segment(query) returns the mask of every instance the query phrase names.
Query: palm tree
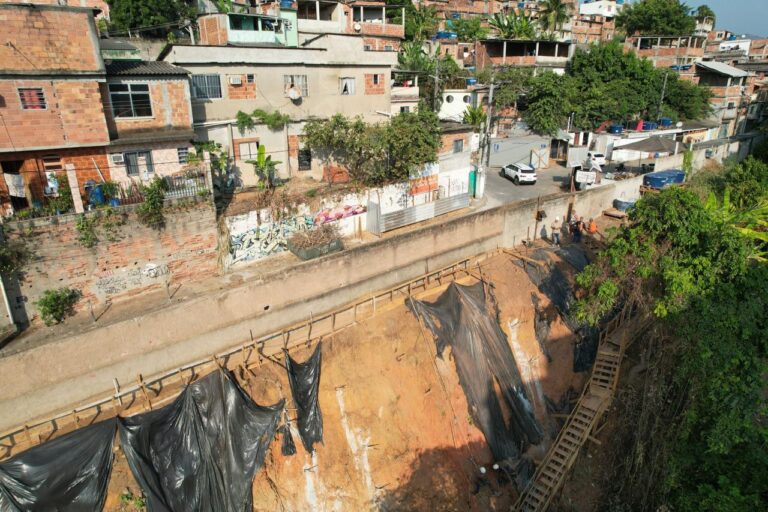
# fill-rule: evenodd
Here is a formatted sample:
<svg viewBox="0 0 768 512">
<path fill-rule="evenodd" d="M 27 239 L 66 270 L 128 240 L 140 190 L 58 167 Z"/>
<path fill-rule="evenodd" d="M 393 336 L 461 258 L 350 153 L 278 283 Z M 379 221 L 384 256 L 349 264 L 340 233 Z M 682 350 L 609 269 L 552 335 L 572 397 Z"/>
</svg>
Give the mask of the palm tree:
<svg viewBox="0 0 768 512">
<path fill-rule="evenodd" d="M 743 236 L 753 242 L 753 251 L 749 258 L 762 262 L 768 262 L 768 199 L 763 199 L 754 206 L 744 209 L 738 209 L 730 200 L 730 188 L 726 187 L 721 204 L 712 191 L 705 203 L 705 208 L 718 220 L 735 229 Z"/>
<path fill-rule="evenodd" d="M 497 12 L 489 21 L 489 25 L 495 29 L 499 37 L 503 39 L 532 39 L 536 37 L 536 32 L 535 27 L 531 19 L 523 15 L 517 15 L 514 11 L 505 15 Z"/>
<path fill-rule="evenodd" d="M 424 50 L 422 42 L 418 41 L 405 42 L 401 45 L 401 49 L 398 55 L 398 69 L 408 71 L 416 71 L 428 74 L 434 72 L 435 64 L 435 60 Z"/>
<path fill-rule="evenodd" d="M 483 108 L 479 106 L 477 107 L 469 105 L 466 110 L 463 117 L 463 123 L 471 126 L 475 128 L 479 128 L 483 126 L 487 119 L 487 115 Z"/>
<path fill-rule="evenodd" d="M 564 0 L 541 0 L 539 8 L 539 22 L 543 30 L 547 32 L 555 32 L 561 30 L 564 23 L 568 21 L 570 17 L 570 5 L 565 3 Z"/>
</svg>

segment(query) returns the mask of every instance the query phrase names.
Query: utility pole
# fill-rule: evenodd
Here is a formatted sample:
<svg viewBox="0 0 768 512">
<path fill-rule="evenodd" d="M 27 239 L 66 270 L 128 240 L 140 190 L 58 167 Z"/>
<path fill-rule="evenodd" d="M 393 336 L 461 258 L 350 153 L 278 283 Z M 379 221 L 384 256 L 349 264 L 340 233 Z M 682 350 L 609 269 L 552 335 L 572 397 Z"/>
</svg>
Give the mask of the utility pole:
<svg viewBox="0 0 768 512">
<path fill-rule="evenodd" d="M 664 75 L 664 79 L 659 106 L 657 112 L 657 119 L 661 117 L 661 115 L 663 103 L 665 96 L 667 84 L 668 76 L 669 72 L 667 71 Z"/>
<path fill-rule="evenodd" d="M 437 114 L 438 110 L 438 104 L 439 82 L 439 77 L 440 57 L 439 50 L 436 55 L 436 66 L 435 75 L 433 76 L 434 80 L 433 103 L 433 109 Z"/>
<path fill-rule="evenodd" d="M 492 125 L 493 103 L 493 98 L 495 86 L 493 79 L 492 79 L 489 90 L 487 116 L 485 134 L 485 143 L 484 145 L 486 149 L 485 154 L 485 170 L 487 171 L 490 165 L 491 141 L 490 137 Z"/>
</svg>

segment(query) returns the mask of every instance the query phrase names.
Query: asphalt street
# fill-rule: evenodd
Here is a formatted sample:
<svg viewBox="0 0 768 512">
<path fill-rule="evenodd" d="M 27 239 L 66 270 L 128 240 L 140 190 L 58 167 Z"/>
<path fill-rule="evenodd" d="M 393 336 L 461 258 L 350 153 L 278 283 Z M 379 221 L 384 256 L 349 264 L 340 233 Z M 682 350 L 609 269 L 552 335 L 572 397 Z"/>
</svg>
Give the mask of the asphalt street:
<svg viewBox="0 0 768 512">
<path fill-rule="evenodd" d="M 537 182 L 533 185 L 515 185 L 512 181 L 501 174 L 501 168 L 493 166 L 488 172 L 486 180 L 485 193 L 487 200 L 485 207 L 490 208 L 511 202 L 543 196 L 563 191 L 563 185 L 568 179 L 568 170 L 551 160 L 549 168 L 537 170 Z"/>
</svg>

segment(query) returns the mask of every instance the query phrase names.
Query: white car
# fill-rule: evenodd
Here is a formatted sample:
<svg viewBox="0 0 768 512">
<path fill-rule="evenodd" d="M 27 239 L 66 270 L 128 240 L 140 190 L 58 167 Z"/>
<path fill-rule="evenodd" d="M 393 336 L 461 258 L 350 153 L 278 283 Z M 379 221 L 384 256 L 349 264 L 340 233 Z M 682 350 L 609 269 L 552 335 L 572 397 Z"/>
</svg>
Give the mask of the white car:
<svg viewBox="0 0 768 512">
<path fill-rule="evenodd" d="M 537 176 L 535 170 L 531 166 L 524 164 L 511 164 L 503 167 L 503 171 L 504 175 L 512 180 L 517 185 L 526 183 L 531 184 L 536 184 Z"/>
<path fill-rule="evenodd" d="M 588 160 L 590 164 L 597 164 L 601 166 L 606 165 L 606 159 L 604 154 L 592 152 L 588 152 L 587 157 L 588 155 Z"/>
</svg>

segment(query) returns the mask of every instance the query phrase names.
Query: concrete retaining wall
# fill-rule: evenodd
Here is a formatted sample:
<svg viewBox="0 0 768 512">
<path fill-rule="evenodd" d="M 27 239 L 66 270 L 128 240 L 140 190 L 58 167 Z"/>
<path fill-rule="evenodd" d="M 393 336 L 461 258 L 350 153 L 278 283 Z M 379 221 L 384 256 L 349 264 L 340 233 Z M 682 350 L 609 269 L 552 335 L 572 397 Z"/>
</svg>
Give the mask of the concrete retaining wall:
<svg viewBox="0 0 768 512">
<path fill-rule="evenodd" d="M 476 212 L 386 238 L 317 260 L 301 263 L 287 270 L 265 275 L 260 279 L 147 313 L 135 318 L 59 339 L 51 343 L 0 359 L 0 431 L 58 411 L 89 398 L 111 392 L 113 377 L 124 383 L 134 382 L 138 373 L 146 376 L 177 368 L 181 365 L 243 343 L 251 335 L 258 337 L 343 305 L 377 290 L 385 289 L 464 258 L 481 254 L 501 246 L 515 246 L 527 238 L 549 233 L 549 225 L 555 216 L 565 217 L 571 199 L 580 215 L 593 218 L 609 207 L 616 196 L 616 186 L 609 185 L 575 194 L 559 194 Z M 541 224 L 534 221 L 537 208 L 545 211 L 547 217 Z"/>
</svg>

